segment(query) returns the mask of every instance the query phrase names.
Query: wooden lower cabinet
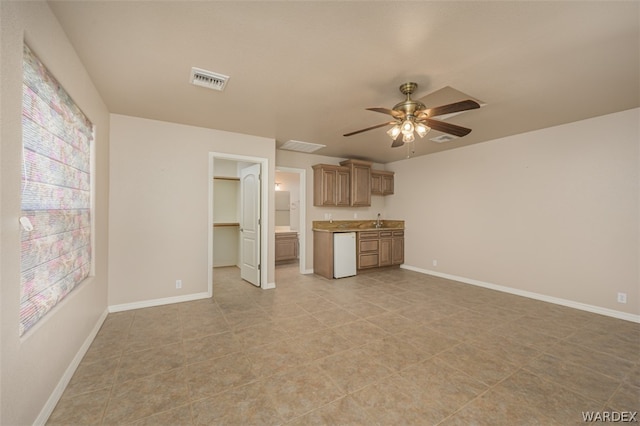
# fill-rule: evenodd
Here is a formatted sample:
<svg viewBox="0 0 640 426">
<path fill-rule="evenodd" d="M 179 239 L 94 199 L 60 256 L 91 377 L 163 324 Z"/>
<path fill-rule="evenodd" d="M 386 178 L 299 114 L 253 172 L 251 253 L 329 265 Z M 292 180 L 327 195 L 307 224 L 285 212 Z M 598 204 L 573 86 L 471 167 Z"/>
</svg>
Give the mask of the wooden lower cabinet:
<svg viewBox="0 0 640 426">
<path fill-rule="evenodd" d="M 275 263 L 297 260 L 298 256 L 298 234 L 295 232 L 283 232 L 281 233 L 276 233 L 275 240 Z"/>
<path fill-rule="evenodd" d="M 381 231 L 364 231 L 358 232 L 357 247 L 357 268 L 361 270 L 388 266 L 399 265 L 404 262 L 404 230 L 392 231 L 394 230 L 385 230 Z"/>
<path fill-rule="evenodd" d="M 392 245 L 392 249 L 391 254 L 392 259 L 391 261 L 392 265 L 399 265 L 404 263 L 404 231 L 393 231 Z"/>
</svg>

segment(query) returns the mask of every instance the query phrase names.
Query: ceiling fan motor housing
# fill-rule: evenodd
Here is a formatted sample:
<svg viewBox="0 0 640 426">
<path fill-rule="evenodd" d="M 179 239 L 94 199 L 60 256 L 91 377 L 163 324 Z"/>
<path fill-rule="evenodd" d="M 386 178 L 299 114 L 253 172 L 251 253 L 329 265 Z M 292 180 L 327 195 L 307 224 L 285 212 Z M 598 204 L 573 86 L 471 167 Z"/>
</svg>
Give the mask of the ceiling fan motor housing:
<svg viewBox="0 0 640 426">
<path fill-rule="evenodd" d="M 400 102 L 393 107 L 393 110 L 403 112 L 407 118 L 415 116 L 415 112 L 426 109 L 426 106 L 421 102 L 411 99 L 411 94 L 418 88 L 418 84 L 414 82 L 403 83 L 399 88 L 400 92 L 407 96 L 406 100 Z"/>
</svg>

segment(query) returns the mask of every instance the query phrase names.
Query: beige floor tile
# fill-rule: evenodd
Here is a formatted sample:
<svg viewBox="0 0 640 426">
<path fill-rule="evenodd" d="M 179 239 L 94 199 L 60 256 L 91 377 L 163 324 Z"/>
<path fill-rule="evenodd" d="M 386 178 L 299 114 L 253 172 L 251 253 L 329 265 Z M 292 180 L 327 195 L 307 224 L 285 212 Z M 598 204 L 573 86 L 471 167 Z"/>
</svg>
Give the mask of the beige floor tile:
<svg viewBox="0 0 640 426">
<path fill-rule="evenodd" d="M 240 330 L 254 325 L 260 323 L 268 321 L 272 319 L 260 308 L 256 307 L 255 309 L 244 311 L 235 311 L 231 313 L 225 313 L 224 316 L 232 330 Z"/>
<path fill-rule="evenodd" d="M 331 328 L 348 341 L 352 347 L 361 346 L 372 341 L 381 339 L 390 334 L 389 333 L 365 320 L 359 320 Z"/>
<path fill-rule="evenodd" d="M 316 312 L 332 309 L 339 306 L 321 297 L 315 296 L 313 298 L 309 298 L 296 302 L 298 306 L 302 308 L 308 313 L 312 314 Z"/>
<path fill-rule="evenodd" d="M 70 396 L 93 391 L 105 388 L 109 388 L 115 383 L 117 368 L 120 361 L 120 357 L 113 357 L 89 363 L 81 363 L 78 367 L 70 382 L 64 392 Z"/>
<path fill-rule="evenodd" d="M 423 351 L 425 354 L 434 355 L 452 348 L 461 343 L 460 341 L 433 330 L 427 326 L 425 326 L 397 334 L 395 336 Z"/>
<path fill-rule="evenodd" d="M 424 404 L 434 411 L 442 413 L 443 418 L 449 415 L 488 389 L 488 386 L 474 379 L 469 375 L 451 367 L 438 359 L 432 358 L 403 370 L 399 374 L 418 389 L 416 393 Z"/>
<path fill-rule="evenodd" d="M 233 332 L 237 339 L 245 349 L 249 349 L 258 346 L 275 343 L 290 337 L 283 327 L 278 326 L 274 323 L 269 321 L 269 322 L 260 323 L 240 330 L 236 330 Z"/>
<path fill-rule="evenodd" d="M 116 383 L 121 383 L 126 381 L 133 380 L 182 367 L 185 365 L 185 354 L 181 343 L 167 345 L 136 352 L 129 352 L 122 356 L 118 370 Z"/>
<path fill-rule="evenodd" d="M 605 376 L 590 369 L 544 353 L 542 356 L 529 362 L 524 368 L 534 374 L 547 380 L 552 381 L 573 391 L 602 404 L 606 403 L 619 386 L 620 382 L 607 376 Z"/>
<path fill-rule="evenodd" d="M 241 351 L 243 348 L 240 342 L 231 331 L 217 334 L 212 334 L 207 336 L 184 340 L 183 344 L 185 359 L 187 364 L 195 363 Z"/>
<path fill-rule="evenodd" d="M 323 406 L 307 414 L 297 418 L 286 424 L 289 426 L 304 426 L 302 425 L 317 426 L 335 425 L 346 426 L 353 426 L 372 425 L 376 424 L 375 420 L 368 416 L 364 410 L 359 405 L 351 396 L 347 396 Z"/>
<path fill-rule="evenodd" d="M 628 360 L 598 351 L 591 348 L 564 341 L 561 341 L 556 344 L 546 349 L 545 353 L 568 362 L 574 363 L 602 374 L 613 378 L 617 380 L 621 380 L 630 373 L 631 373 L 634 367 L 634 363 Z"/>
<path fill-rule="evenodd" d="M 127 337 L 126 342 L 125 352 L 133 352 L 174 343 L 180 343 L 182 339 L 181 325 L 177 319 L 176 322 L 172 322 L 162 325 L 153 325 L 153 322 L 149 322 L 145 321 L 144 325 L 132 326 Z"/>
<path fill-rule="evenodd" d="M 366 320 L 389 333 L 394 334 L 411 331 L 421 326 L 413 321 L 395 312 L 385 312 L 383 314 L 367 318 Z"/>
<path fill-rule="evenodd" d="M 620 412 L 624 411 L 640 413 L 640 388 L 626 383 L 622 383 L 607 403 L 608 409 Z"/>
<path fill-rule="evenodd" d="M 185 369 L 185 375 L 189 390 L 189 394 L 193 400 L 208 397 L 222 392 L 234 387 L 245 385 L 256 380 L 256 375 L 253 373 L 251 364 L 244 354 L 232 354 L 225 356 L 187 365 Z"/>
<path fill-rule="evenodd" d="M 189 395 L 184 369 L 177 369 L 140 379 L 126 382 L 114 386 L 105 414 L 104 423 L 112 425 L 132 422 L 154 414 L 167 411 L 189 403 Z"/>
<path fill-rule="evenodd" d="M 181 327 L 182 337 L 185 339 L 190 339 L 232 330 L 223 314 L 215 313 L 217 314 L 194 315 L 196 314 L 181 318 Z"/>
<path fill-rule="evenodd" d="M 342 308 L 354 315 L 360 318 L 366 318 L 382 314 L 388 312 L 381 307 L 373 304 L 369 302 L 363 300 L 342 305 Z"/>
<path fill-rule="evenodd" d="M 253 373 L 258 377 L 267 377 L 286 370 L 295 368 L 309 361 L 308 357 L 304 349 L 297 345 L 290 339 L 255 347 L 246 350 L 245 353 L 251 364 Z"/>
<path fill-rule="evenodd" d="M 313 313 L 312 316 L 318 320 L 327 327 L 333 327 L 355 321 L 359 319 L 355 314 L 350 313 L 346 310 L 341 308 L 334 308 L 328 310 L 320 311 Z"/>
<path fill-rule="evenodd" d="M 517 366 L 504 360 L 500 357 L 480 350 L 479 348 L 471 344 L 464 343 L 437 355 L 436 358 L 454 368 L 464 372 L 476 380 L 490 386 L 495 384 L 502 380 L 517 370 Z"/>
<path fill-rule="evenodd" d="M 333 329 L 326 329 L 313 333 L 304 335 L 291 340 L 291 344 L 300 347 L 309 361 L 315 360 L 321 358 L 349 349 L 354 346 L 350 342 Z"/>
<path fill-rule="evenodd" d="M 624 321 L 620 321 L 620 331 L 613 327 L 609 329 L 587 328 L 579 330 L 567 338 L 566 340 L 573 343 L 584 346 L 628 360 L 635 363 L 640 363 L 640 331 L 636 331 Z"/>
<path fill-rule="evenodd" d="M 515 342 L 524 346 L 534 347 L 539 350 L 542 350 L 556 344 L 559 340 L 546 334 L 539 333 L 524 326 L 519 322 L 511 322 L 490 330 L 489 333 L 499 335 L 507 338 Z"/>
<path fill-rule="evenodd" d="M 193 425 L 193 421 L 191 413 L 191 409 L 190 405 L 183 405 L 183 406 L 175 408 L 144 418 L 133 423 L 134 426 L 189 426 Z"/>
<path fill-rule="evenodd" d="M 101 423 L 111 390 L 110 388 L 103 389 L 78 395 L 72 396 L 65 394 L 61 398 L 52 414 L 46 424 L 51 426 L 64 425 L 95 425 Z"/>
<path fill-rule="evenodd" d="M 401 370 L 426 359 L 430 357 L 431 355 L 403 340 L 394 336 L 387 336 L 382 339 L 373 341 L 360 348 L 377 362 L 395 371 Z"/>
<path fill-rule="evenodd" d="M 489 353 L 510 363 L 519 366 L 524 364 L 534 358 L 538 357 L 542 352 L 534 346 L 526 346 L 508 337 L 487 332 L 479 335 L 475 338 L 468 341 L 473 346 L 485 352 Z"/>
<path fill-rule="evenodd" d="M 345 395 L 323 371 L 318 365 L 308 365 L 301 368 L 288 371 L 271 377 L 265 381 L 265 387 L 279 414 L 285 420 L 290 420 L 323 406 Z"/>
<path fill-rule="evenodd" d="M 391 374 L 393 370 L 379 363 L 374 359 L 370 357 L 368 352 L 359 347 L 330 356 L 319 361 L 321 367 L 344 392 L 351 393 Z"/>
<path fill-rule="evenodd" d="M 339 280 L 329 280 L 313 275 L 299 275 L 297 264 L 276 267 L 277 289 L 263 290 L 242 281 L 237 267 L 214 269 L 214 298 L 109 314 L 49 419 L 49 424 L 135 424 L 139 425 L 240 424 L 271 425 L 289 424 L 384 425 L 552 425 L 583 424 L 582 411 L 640 411 L 640 324 L 620 320 L 400 269 L 375 271 Z"/>
<path fill-rule="evenodd" d="M 560 425 L 577 424 L 583 424 L 582 411 L 601 411 L 604 405 L 569 390 L 564 386 L 547 380 L 525 370 L 521 370 L 489 391 L 491 394 L 495 394 L 498 400 L 501 398 L 513 405 L 514 410 L 520 410 L 531 413 L 531 417 L 542 420 L 542 424 L 556 424 Z"/>
<path fill-rule="evenodd" d="M 275 319 L 274 323 L 285 330 L 290 336 L 298 336 L 322 330 L 328 328 L 327 326 L 310 314 L 299 316 L 279 319 Z"/>
<path fill-rule="evenodd" d="M 352 396 L 357 403 L 364 408 L 365 412 L 379 424 L 384 425 L 435 425 L 445 417 L 445 413 L 440 411 L 435 407 L 425 404 L 414 386 L 405 379 L 397 375 L 387 377 L 356 392 Z"/>
<path fill-rule="evenodd" d="M 194 425 L 212 425 L 216 424 L 225 425 L 275 425 L 283 423 L 262 382 L 256 382 L 247 385 L 231 389 L 212 397 L 194 402 L 192 408 Z"/>
</svg>

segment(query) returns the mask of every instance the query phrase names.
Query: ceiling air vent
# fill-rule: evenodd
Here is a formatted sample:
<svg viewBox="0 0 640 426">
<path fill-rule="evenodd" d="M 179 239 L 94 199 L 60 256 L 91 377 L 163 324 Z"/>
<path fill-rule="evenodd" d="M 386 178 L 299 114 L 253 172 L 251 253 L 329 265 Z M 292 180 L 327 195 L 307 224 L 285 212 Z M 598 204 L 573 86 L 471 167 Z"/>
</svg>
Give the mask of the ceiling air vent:
<svg viewBox="0 0 640 426">
<path fill-rule="evenodd" d="M 191 70 L 190 80 L 191 84 L 219 91 L 223 91 L 229 78 L 229 76 L 224 75 L 201 69 L 194 67 Z"/>
<path fill-rule="evenodd" d="M 309 153 L 313 152 L 322 148 L 326 147 L 326 145 L 312 143 L 293 140 L 289 140 L 279 147 L 279 149 L 295 151 Z"/>
<path fill-rule="evenodd" d="M 441 143 L 448 142 L 452 140 L 459 138 L 457 137 L 452 135 L 446 134 L 442 134 L 442 135 L 432 138 L 429 139 L 437 143 Z"/>
</svg>

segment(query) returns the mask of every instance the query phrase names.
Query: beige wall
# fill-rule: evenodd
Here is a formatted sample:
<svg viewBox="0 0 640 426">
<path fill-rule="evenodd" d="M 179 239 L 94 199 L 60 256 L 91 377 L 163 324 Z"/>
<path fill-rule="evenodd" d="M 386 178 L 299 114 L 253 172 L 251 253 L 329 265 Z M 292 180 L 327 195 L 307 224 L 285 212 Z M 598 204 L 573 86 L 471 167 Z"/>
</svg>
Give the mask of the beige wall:
<svg viewBox="0 0 640 426">
<path fill-rule="evenodd" d="M 395 195 L 389 197 L 386 208 L 388 215 L 407 220 L 405 263 L 413 267 L 636 315 L 640 314 L 639 287 L 639 109 L 628 111 L 496 140 L 472 146 L 387 164 L 388 169 L 395 172 Z M 617 292 L 627 293 L 628 304 L 616 303 Z"/>
<path fill-rule="evenodd" d="M 381 213 L 383 218 L 392 219 L 402 219 L 389 216 L 385 211 L 385 196 L 371 196 L 371 207 L 313 207 L 313 171 L 312 166 L 316 164 L 332 164 L 337 165 L 345 158 L 339 158 L 282 150 L 276 150 L 276 160 L 277 166 L 302 169 L 306 170 L 306 219 L 305 230 L 306 238 L 305 245 L 306 269 L 310 272 L 313 268 L 313 241 L 312 222 L 325 220 L 325 214 L 331 214 L 333 220 L 354 220 L 354 214 L 357 214 L 357 220 L 364 220 L 368 219 L 375 220 L 377 213 Z M 373 169 L 385 170 L 384 165 L 373 163 Z"/>
<path fill-rule="evenodd" d="M 268 188 L 274 188 L 275 158 L 275 141 L 270 139 L 120 115 L 111 115 L 111 158 L 109 269 L 109 305 L 119 305 L 205 293 L 208 289 L 208 259 L 209 165 L 209 152 L 215 152 L 265 158 L 269 159 Z M 267 243 L 269 248 L 268 281 L 274 283 L 274 245 L 272 237 Z M 269 235 L 273 235 L 274 219 L 271 213 L 268 224 Z M 268 193 L 269 205 L 273 206 L 273 190 Z M 175 289 L 176 279 L 182 280 L 182 289 Z"/>
<path fill-rule="evenodd" d="M 1 324 L 0 377 L 0 425 L 30 425 L 47 409 L 52 410 L 50 397 L 62 388 L 58 385 L 70 365 L 78 361 L 76 357 L 86 346 L 106 312 L 107 306 L 107 277 L 109 116 L 106 108 L 61 28 L 45 2 L 12 2 L 0 1 L 1 51 L 0 93 L 1 165 L 0 179 L 2 191 L 1 202 L 0 320 Z M 95 153 L 96 161 L 94 179 L 96 190 L 94 217 L 95 221 L 94 242 L 95 275 L 84 282 L 22 338 L 18 338 L 18 324 L 20 245 L 18 219 L 20 214 L 22 65 L 23 38 L 66 89 L 96 127 Z"/>
</svg>

